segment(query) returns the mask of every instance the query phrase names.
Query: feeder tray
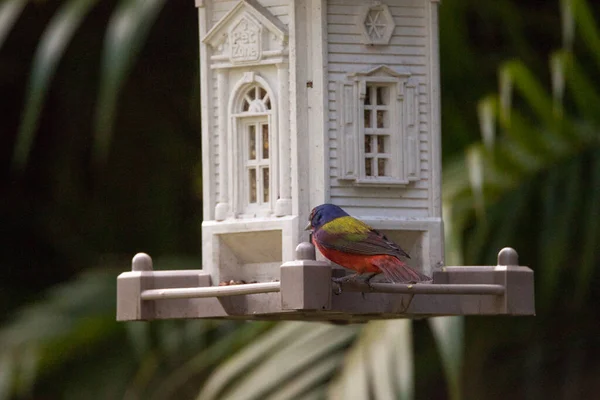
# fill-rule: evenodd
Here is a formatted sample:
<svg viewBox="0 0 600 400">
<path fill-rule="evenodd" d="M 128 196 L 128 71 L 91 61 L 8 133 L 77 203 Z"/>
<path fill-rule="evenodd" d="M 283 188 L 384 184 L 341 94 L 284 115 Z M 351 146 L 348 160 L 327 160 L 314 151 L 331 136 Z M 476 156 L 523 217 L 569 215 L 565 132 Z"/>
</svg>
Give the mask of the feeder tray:
<svg viewBox="0 0 600 400">
<path fill-rule="evenodd" d="M 132 271 L 120 274 L 117 281 L 117 319 L 121 321 L 196 318 L 255 320 L 286 320 L 352 322 L 364 322 L 377 319 L 412 318 L 458 315 L 534 315 L 533 270 L 518 264 L 518 256 L 515 250 L 507 247 L 499 252 L 497 266 L 464 266 L 446 267 L 434 272 L 432 284 L 418 284 L 367 283 L 352 281 L 337 284 L 330 279 L 345 271 L 332 267 L 329 263 L 316 260 L 314 247 L 305 241 L 296 248 L 297 260 L 281 264 L 281 281 L 214 286 L 210 274 L 202 270 L 153 271 L 151 257 L 141 252 L 133 258 Z"/>
</svg>

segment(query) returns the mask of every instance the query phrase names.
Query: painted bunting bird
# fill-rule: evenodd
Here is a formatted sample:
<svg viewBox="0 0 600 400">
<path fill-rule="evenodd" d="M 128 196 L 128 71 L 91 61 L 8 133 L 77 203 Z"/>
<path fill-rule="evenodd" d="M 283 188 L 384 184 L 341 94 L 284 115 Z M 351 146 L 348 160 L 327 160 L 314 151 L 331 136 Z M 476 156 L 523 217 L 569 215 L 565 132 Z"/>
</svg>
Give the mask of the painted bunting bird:
<svg viewBox="0 0 600 400">
<path fill-rule="evenodd" d="M 410 258 L 408 254 L 385 236 L 361 221 L 351 216 L 338 206 L 331 204 L 324 204 L 314 208 L 311 212 L 307 229 L 312 231 L 312 242 L 326 258 L 333 262 L 346 268 L 354 270 L 355 274 L 345 279 L 352 279 L 363 274 L 369 274 L 366 282 L 379 273 L 383 273 L 389 281 L 396 283 L 417 283 L 431 280 L 431 278 L 409 267 L 403 262 L 401 258 Z"/>
</svg>

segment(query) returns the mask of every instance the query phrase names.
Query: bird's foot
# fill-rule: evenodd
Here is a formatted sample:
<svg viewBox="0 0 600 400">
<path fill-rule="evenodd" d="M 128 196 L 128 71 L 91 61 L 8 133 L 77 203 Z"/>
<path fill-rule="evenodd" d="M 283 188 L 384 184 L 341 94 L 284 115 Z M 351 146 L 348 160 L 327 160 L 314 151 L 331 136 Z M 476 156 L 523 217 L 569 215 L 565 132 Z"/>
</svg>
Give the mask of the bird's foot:
<svg viewBox="0 0 600 400">
<path fill-rule="evenodd" d="M 338 295 L 342 293 L 342 284 L 347 282 L 354 281 L 356 277 L 359 274 L 354 274 L 350 275 L 346 275 L 341 277 L 332 277 L 331 279 L 335 287 L 334 294 Z"/>
<path fill-rule="evenodd" d="M 372 285 L 371 284 L 371 280 L 378 274 L 376 273 L 370 273 L 366 275 L 365 275 L 361 278 L 362 282 L 363 283 L 367 284 L 368 288 L 369 286 L 369 291 L 373 291 L 374 289 Z"/>
<path fill-rule="evenodd" d="M 336 285 L 336 289 L 333 293 L 337 295 L 341 294 L 342 290 L 342 284 L 344 283 L 357 281 L 361 283 L 366 283 L 368 286 L 371 293 L 374 289 L 370 284 L 371 279 L 377 275 L 377 273 L 371 273 L 362 275 L 358 274 L 347 275 L 342 277 L 336 278 L 331 278 L 333 283 Z M 365 299 L 365 292 L 361 292 L 361 296 Z"/>
<path fill-rule="evenodd" d="M 339 284 L 345 283 L 349 281 L 353 281 L 357 275 L 358 274 L 354 274 L 352 275 L 346 275 L 338 278 L 336 277 L 331 278 L 332 280 L 332 282 Z"/>
<path fill-rule="evenodd" d="M 363 276 L 361 279 L 362 282 L 367 284 L 369 291 L 370 292 L 374 291 L 374 289 L 371 284 L 371 279 L 375 277 L 378 274 L 376 273 L 370 273 L 368 274 Z M 365 294 L 365 292 L 361 292 L 363 300 L 364 299 L 366 299 Z"/>
<path fill-rule="evenodd" d="M 333 282 L 333 287 L 334 287 L 333 291 L 334 295 L 340 295 L 342 293 L 342 289 L 340 284 L 336 282 Z"/>
<path fill-rule="evenodd" d="M 336 295 L 340 295 L 342 292 L 342 283 L 346 282 L 349 280 L 347 279 L 342 279 L 346 277 L 341 277 L 343 278 L 331 278 L 332 282 L 333 289 L 333 293 Z"/>
</svg>

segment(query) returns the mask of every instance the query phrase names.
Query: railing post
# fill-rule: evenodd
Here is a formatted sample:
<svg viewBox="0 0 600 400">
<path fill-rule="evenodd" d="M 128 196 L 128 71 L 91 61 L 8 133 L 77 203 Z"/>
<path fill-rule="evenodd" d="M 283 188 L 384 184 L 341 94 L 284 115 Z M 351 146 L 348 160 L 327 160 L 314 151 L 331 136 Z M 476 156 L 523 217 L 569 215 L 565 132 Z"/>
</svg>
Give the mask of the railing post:
<svg viewBox="0 0 600 400">
<path fill-rule="evenodd" d="M 141 294 L 144 290 L 153 288 L 153 265 L 151 257 L 144 253 L 138 253 L 133 257 L 132 264 L 132 271 L 120 274 L 117 280 L 117 320 L 121 321 L 136 320 L 146 320 L 154 318 L 154 302 L 142 301 Z"/>
<path fill-rule="evenodd" d="M 316 261 L 315 250 L 314 246 L 306 241 L 297 246 L 296 251 L 296 260 L 284 263 L 281 267 L 281 306 L 283 310 L 331 310 L 331 266 L 326 262 L 320 261 Z"/>
</svg>

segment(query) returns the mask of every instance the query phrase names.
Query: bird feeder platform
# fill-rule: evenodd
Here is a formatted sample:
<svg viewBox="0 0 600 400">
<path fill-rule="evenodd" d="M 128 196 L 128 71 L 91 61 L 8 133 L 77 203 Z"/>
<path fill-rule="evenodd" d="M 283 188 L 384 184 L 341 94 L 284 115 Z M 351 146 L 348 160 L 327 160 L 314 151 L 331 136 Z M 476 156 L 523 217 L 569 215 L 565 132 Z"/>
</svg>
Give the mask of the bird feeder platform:
<svg viewBox="0 0 600 400">
<path fill-rule="evenodd" d="M 375 319 L 420 318 L 435 316 L 468 315 L 535 315 L 533 270 L 518 264 L 518 256 L 515 250 L 506 247 L 499 252 L 497 266 L 466 266 L 444 267 L 434 272 L 432 283 L 422 284 L 365 283 L 360 281 L 334 282 L 331 278 L 343 276 L 345 271 L 326 262 L 316 260 L 314 247 L 305 241 L 296 248 L 297 260 L 281 264 L 280 281 L 253 283 L 232 282 L 220 286 L 212 282 L 210 273 L 200 270 L 153 271 L 151 257 L 141 252 L 133 258 L 132 271 L 122 273 L 117 280 L 117 319 L 121 321 L 196 318 L 253 320 L 286 320 L 352 322 L 364 322 Z"/>
</svg>

